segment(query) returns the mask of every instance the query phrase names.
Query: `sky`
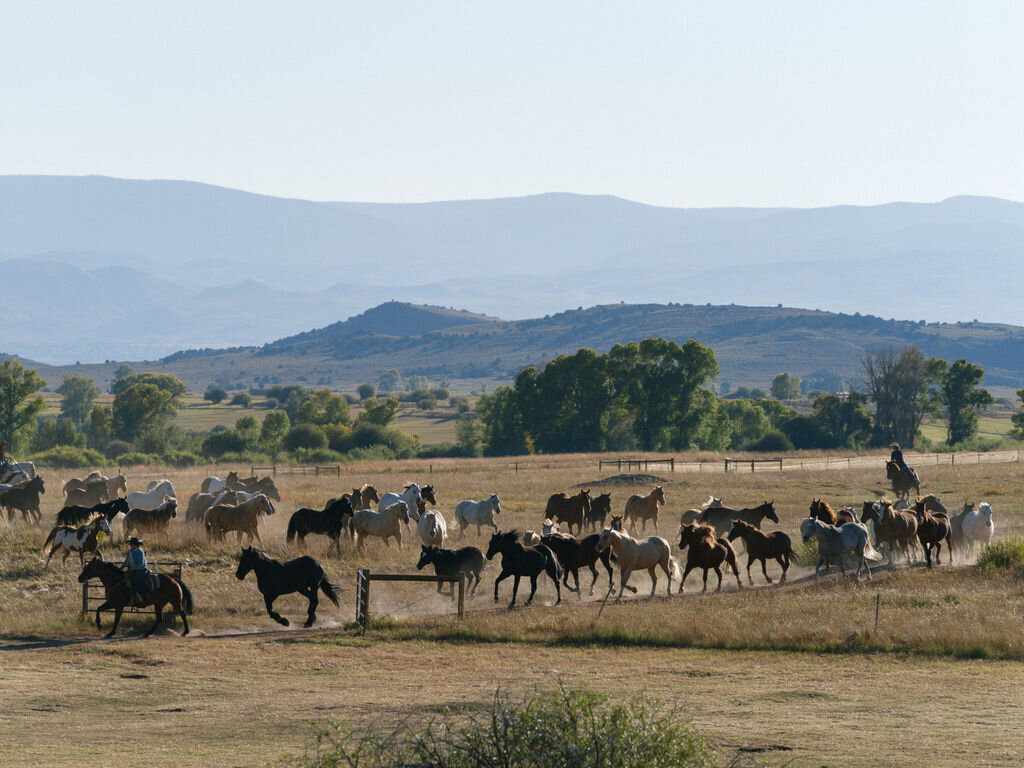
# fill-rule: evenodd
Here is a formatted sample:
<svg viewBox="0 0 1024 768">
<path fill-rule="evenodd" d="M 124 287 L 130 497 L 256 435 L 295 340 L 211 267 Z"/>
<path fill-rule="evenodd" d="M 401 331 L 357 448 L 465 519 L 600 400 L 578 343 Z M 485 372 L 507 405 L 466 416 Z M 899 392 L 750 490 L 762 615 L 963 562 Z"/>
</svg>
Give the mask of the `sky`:
<svg viewBox="0 0 1024 768">
<path fill-rule="evenodd" d="M 553 191 L 615 195 L 651 204 L 680 207 L 868 205 L 898 200 L 932 201 L 963 193 L 1024 200 L 1024 4 L 985 2 L 572 2 L 215 2 L 0 2 L 0 174 L 96 174 L 132 178 L 188 179 L 267 194 L 308 199 L 395 202 L 516 196 Z"/>
</svg>

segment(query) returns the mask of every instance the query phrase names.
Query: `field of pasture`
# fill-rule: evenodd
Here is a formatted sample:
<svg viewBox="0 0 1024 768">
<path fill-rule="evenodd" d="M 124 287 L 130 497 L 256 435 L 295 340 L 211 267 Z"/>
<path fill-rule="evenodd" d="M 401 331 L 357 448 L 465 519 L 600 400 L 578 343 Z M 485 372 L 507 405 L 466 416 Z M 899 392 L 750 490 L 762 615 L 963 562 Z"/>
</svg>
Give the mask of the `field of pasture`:
<svg viewBox="0 0 1024 768">
<path fill-rule="evenodd" d="M 294 629 L 305 615 L 305 601 L 290 595 L 274 606 L 294 624 L 285 631 L 267 617 L 252 574 L 243 583 L 234 578 L 238 546 L 209 544 L 200 530 L 183 523 L 185 501 L 210 470 L 154 469 L 128 474 L 129 491 L 165 475 L 173 481 L 183 508 L 166 541 L 146 537 L 150 560 L 181 560 L 198 606 L 187 639 L 171 631 L 146 641 L 131 638 L 103 641 L 93 625 L 81 619 L 77 556 L 64 569 L 56 558 L 45 571 L 39 549 L 61 502 L 60 488 L 72 472 L 47 472 L 43 527 L 0 523 L 0 628 L 1 764 L 114 762 L 122 747 L 106 736 L 91 736 L 90 723 L 136 722 L 154 733 L 150 765 L 266 764 L 310 742 L 309 722 L 333 716 L 358 725 L 478 711 L 499 687 L 515 692 L 564 683 L 628 699 L 642 691 L 678 707 L 722 750 L 723 761 L 754 753 L 769 764 L 824 765 L 1018 765 L 1024 734 L 1003 727 L 1006 708 L 1024 681 L 1024 586 L 1009 576 L 980 574 L 971 566 L 938 569 L 876 567 L 872 581 L 829 576 L 815 584 L 806 564 L 792 570 L 789 585 L 765 587 L 756 565 L 753 587 L 738 591 L 730 574 L 720 595 L 700 595 L 700 573 L 691 574 L 685 593 L 646 598 L 646 578 L 633 576 L 641 594 L 601 606 L 608 579 L 602 570 L 594 598 L 586 596 L 590 573 L 581 574 L 583 600 L 564 590 L 558 607 L 552 585 L 542 579 L 536 606 L 506 613 L 512 581 L 503 582 L 498 607 L 490 599 L 498 564 L 491 564 L 463 622 L 454 620 L 452 603 L 427 584 L 373 584 L 374 625 L 364 638 L 353 628 L 355 568 L 414 573 L 419 544 L 414 532 L 402 550 L 373 541 L 358 558 L 344 540 L 341 560 L 328 552 L 324 538 L 311 536 L 308 547 L 342 591 L 340 609 L 322 600 L 316 629 Z M 654 481 L 598 471 L 596 455 L 511 460 L 440 460 L 354 465 L 338 477 L 277 475 L 282 499 L 261 527 L 265 550 L 282 559 L 297 555 L 285 545 L 286 518 L 299 506 L 321 507 L 326 499 L 366 482 L 398 492 L 407 481 L 433 485 L 451 530 L 457 501 L 500 493 L 502 527 L 539 528 L 548 495 L 581 487 L 610 494 L 617 512 L 631 493 L 647 493 Z M 722 474 L 650 471 L 664 479 L 667 500 L 658 529 L 675 547 L 679 513 L 713 494 L 738 507 L 773 499 L 784 529 L 794 538 L 812 496 L 840 506 L 885 494 L 881 456 L 878 470 L 842 469 Z M 997 539 L 1024 534 L 1024 488 L 1018 463 L 922 468 L 923 491 L 939 494 L 952 511 L 966 500 L 992 502 Z M 122 621 L 123 631 L 134 634 L 147 624 L 140 618 Z M 123 558 L 123 545 L 104 543 L 108 557 Z M 466 542 L 486 548 L 487 537 L 471 531 Z M 57 749 L 51 736 L 58 727 L 69 731 Z M 910 732 L 921 750 L 903 749 Z"/>
</svg>

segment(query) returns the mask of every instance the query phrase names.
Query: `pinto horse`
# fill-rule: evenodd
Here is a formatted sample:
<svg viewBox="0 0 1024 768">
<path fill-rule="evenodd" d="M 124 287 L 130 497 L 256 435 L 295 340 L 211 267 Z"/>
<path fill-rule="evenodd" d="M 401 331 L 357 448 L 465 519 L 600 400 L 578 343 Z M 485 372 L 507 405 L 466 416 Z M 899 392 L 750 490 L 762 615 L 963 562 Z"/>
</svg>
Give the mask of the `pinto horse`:
<svg viewBox="0 0 1024 768">
<path fill-rule="evenodd" d="M 576 495 L 570 497 L 563 493 L 552 494 L 547 502 L 544 514 L 545 518 L 567 524 L 570 535 L 573 531 L 573 525 L 577 526 L 579 532 L 582 532 L 583 524 L 592 509 L 590 491 L 581 489 Z"/>
<path fill-rule="evenodd" d="M 354 513 L 348 497 L 343 496 L 328 503 L 323 510 L 304 508 L 298 510 L 290 517 L 287 529 L 287 541 L 290 546 L 297 537 L 299 546 L 305 547 L 305 537 L 310 534 L 319 534 L 327 536 L 333 543 L 337 555 L 341 558 L 340 539 L 342 531 L 346 528 Z"/>
<path fill-rule="evenodd" d="M 716 592 L 721 591 L 722 581 L 721 566 L 723 562 L 732 568 L 737 581 L 737 589 L 742 589 L 735 552 L 727 539 L 716 537 L 716 528 L 707 524 L 692 524 L 683 525 L 680 531 L 679 550 L 688 549 L 687 562 L 680 583 L 679 592 L 683 592 L 685 581 L 689 573 L 697 567 L 703 570 L 703 592 L 707 592 L 707 580 L 708 570 L 713 569 L 719 578 Z"/>
<path fill-rule="evenodd" d="M 772 580 L 766 573 L 766 559 L 772 557 L 780 564 L 783 572 L 779 583 L 785 582 L 788 569 L 795 554 L 792 549 L 790 537 L 782 531 L 776 531 L 766 534 L 756 527 L 742 520 L 735 520 L 726 538 L 731 542 L 738 538 L 742 538 L 746 546 L 748 557 L 747 569 L 749 585 L 754 585 L 750 572 L 752 564 L 755 560 L 760 560 L 764 577 L 767 583 L 771 584 Z"/>
<path fill-rule="evenodd" d="M 941 549 L 942 541 L 946 540 L 949 557 L 949 564 L 952 565 L 952 527 L 948 518 L 944 515 L 932 515 L 927 511 L 924 499 L 919 499 L 914 507 L 917 519 L 917 536 L 925 552 L 927 567 L 932 567 L 931 549 L 935 549 L 937 564 L 941 564 Z"/>
<path fill-rule="evenodd" d="M 626 501 L 623 517 L 631 529 L 636 529 L 636 520 L 642 520 L 641 532 L 645 532 L 647 520 L 653 520 L 655 530 L 658 530 L 658 514 L 660 506 L 666 503 L 664 491 L 662 486 L 657 486 L 645 496 L 633 495 Z"/>
<path fill-rule="evenodd" d="M 660 566 L 668 578 L 667 593 L 671 595 L 671 581 L 680 574 L 679 562 L 672 556 L 669 543 L 661 537 L 651 536 L 641 540 L 635 539 L 625 532 L 612 527 L 603 530 L 598 539 L 597 549 L 603 551 L 610 548 L 616 556 L 620 569 L 620 590 L 616 599 L 620 602 L 626 590 L 636 593 L 637 589 L 627 583 L 633 571 L 647 569 L 652 583 L 651 596 L 655 594 L 657 582 L 656 568 Z M 617 515 L 613 522 L 617 520 L 622 521 Z"/>
<path fill-rule="evenodd" d="M 428 564 L 433 564 L 436 575 L 440 577 L 457 577 L 461 573 L 466 575 L 466 586 L 471 597 L 475 593 L 480 581 L 480 576 L 485 564 L 484 554 L 474 546 L 467 546 L 454 550 L 447 550 L 437 546 L 422 546 L 420 559 L 417 564 L 417 570 L 421 570 Z M 455 587 L 453 582 L 451 590 L 451 599 L 455 598 Z M 438 593 L 443 594 L 442 588 L 443 582 L 438 582 Z"/>
<path fill-rule="evenodd" d="M 81 584 L 96 576 L 102 582 L 105 592 L 105 600 L 96 610 L 96 628 L 101 630 L 100 611 L 113 609 L 115 613 L 113 627 L 105 637 L 110 638 L 116 633 L 124 608 L 134 604 L 134 589 L 129 583 L 124 572 L 118 566 L 104 562 L 100 557 L 95 557 L 86 564 L 78 578 Z M 189 631 L 187 615 L 193 612 L 194 602 L 192 594 L 184 582 L 166 574 L 154 574 L 156 578 L 156 586 L 149 590 L 143 603 L 136 607 L 154 606 L 155 619 L 154 624 L 141 637 L 149 637 L 162 621 L 164 605 L 169 605 L 180 617 L 183 624 L 183 635 L 187 635 Z"/>
<path fill-rule="evenodd" d="M 99 534 L 112 536 L 107 517 L 99 516 L 90 522 L 77 528 L 64 525 L 57 526 L 53 528 L 44 543 L 43 552 L 52 541 L 53 546 L 44 565 L 44 569 L 48 567 L 50 560 L 59 550 L 64 549 L 62 564 L 66 567 L 67 560 L 72 552 L 77 552 L 80 557 L 80 563 L 84 566 L 84 553 L 91 552 L 102 558 L 99 548 Z"/>
<path fill-rule="evenodd" d="M 495 532 L 491 537 L 486 555 L 489 561 L 497 554 L 502 554 L 502 566 L 501 571 L 494 584 L 494 601 L 499 602 L 498 588 L 501 581 L 510 576 L 514 576 L 512 599 L 507 610 L 512 610 L 515 606 L 521 576 L 529 577 L 531 584 L 530 595 L 526 602 L 527 606 L 531 604 L 537 588 L 537 578 L 541 572 L 547 573 L 554 583 L 557 595 L 556 605 L 561 602 L 560 585 L 561 574 L 557 559 L 553 552 L 544 543 L 531 547 L 524 547 L 520 541 L 518 532 L 514 530 L 503 532 Z"/>
<path fill-rule="evenodd" d="M 256 572 L 258 590 L 263 594 L 268 615 L 283 626 L 289 626 L 289 621 L 273 610 L 273 602 L 281 595 L 297 592 L 307 598 L 309 604 L 305 626 L 310 628 L 316 619 L 315 612 L 319 602 L 318 590 L 322 592 L 335 606 L 339 606 L 338 591 L 329 580 L 323 567 L 312 557 L 304 556 L 282 563 L 268 556 L 258 548 L 243 548 L 236 574 L 238 580 L 243 580 L 250 571 Z"/>
</svg>

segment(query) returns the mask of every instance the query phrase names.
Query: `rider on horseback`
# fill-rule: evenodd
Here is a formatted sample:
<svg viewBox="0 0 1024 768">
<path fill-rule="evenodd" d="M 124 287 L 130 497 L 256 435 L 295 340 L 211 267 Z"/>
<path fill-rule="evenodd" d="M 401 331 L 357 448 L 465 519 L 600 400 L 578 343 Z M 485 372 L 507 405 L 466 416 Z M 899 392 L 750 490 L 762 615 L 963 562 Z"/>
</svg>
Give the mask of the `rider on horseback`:
<svg viewBox="0 0 1024 768">
<path fill-rule="evenodd" d="M 133 602 L 140 607 L 145 604 L 145 597 L 148 590 L 148 565 L 144 551 L 141 547 L 142 541 L 133 536 L 129 541 L 129 550 L 121 567 L 127 570 L 126 578 L 133 589 Z"/>
<path fill-rule="evenodd" d="M 891 442 L 890 447 L 892 448 L 891 461 L 898 467 L 900 471 L 916 481 L 918 481 L 918 476 L 916 472 L 906 464 L 900 446 L 898 442 Z"/>
</svg>

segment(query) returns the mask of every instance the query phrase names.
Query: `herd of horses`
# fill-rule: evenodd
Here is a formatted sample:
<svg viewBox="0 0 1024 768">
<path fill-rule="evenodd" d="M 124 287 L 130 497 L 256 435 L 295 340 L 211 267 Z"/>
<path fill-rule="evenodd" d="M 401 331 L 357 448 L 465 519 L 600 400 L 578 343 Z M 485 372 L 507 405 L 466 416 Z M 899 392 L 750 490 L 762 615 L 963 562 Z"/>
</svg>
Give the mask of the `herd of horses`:
<svg viewBox="0 0 1024 768">
<path fill-rule="evenodd" d="M 501 567 L 494 583 L 494 601 L 498 602 L 501 582 L 513 578 L 510 610 L 516 605 L 521 579 L 530 579 L 529 605 L 535 596 L 541 575 L 552 580 L 560 604 L 563 588 L 582 597 L 579 570 L 590 569 L 589 594 L 593 596 L 600 562 L 608 576 L 608 595 L 638 591 L 629 581 L 633 573 L 647 571 L 653 596 L 663 573 L 669 595 L 675 580 L 681 593 L 691 571 L 701 570 L 706 593 L 710 571 L 717 575 L 716 592 L 722 588 L 723 570 L 733 572 L 739 590 L 743 588 L 735 545 L 741 539 L 747 555 L 747 582 L 753 586 L 752 565 L 759 563 L 766 583 L 771 584 L 766 562 L 773 559 L 782 570 L 780 582 L 784 582 L 795 555 L 790 536 L 782 530 L 762 530 L 765 522 L 780 523 L 772 500 L 747 508 L 730 508 L 714 497 L 680 515 L 677 549 L 686 555 L 675 556 L 670 542 L 658 535 L 659 514 L 667 499 L 661 484 L 645 495 L 629 496 L 619 515 L 613 515 L 610 493 L 592 497 L 589 489 L 551 495 L 545 505 L 542 531 L 500 530 L 496 518 L 502 513 L 498 494 L 457 503 L 454 526 L 463 540 L 474 525 L 479 538 L 485 526 L 492 529 L 486 552 L 473 546 L 445 549 L 449 536 L 446 515 L 427 506 L 438 503 L 432 486 L 408 483 L 401 492 L 383 493 L 367 484 L 326 502 L 322 509 L 302 508 L 290 515 L 286 538 L 288 545 L 303 548 L 309 535 L 323 535 L 340 558 L 342 537 L 347 534 L 354 552 L 361 553 L 371 537 L 403 549 L 403 531 L 414 527 L 421 544 L 417 570 L 431 565 L 438 577 L 466 576 L 471 595 L 475 595 L 487 562 L 500 556 Z M 835 509 L 822 499 L 813 499 L 798 532 L 803 542 L 817 541 L 818 559 L 814 576 L 835 564 L 845 573 L 847 557 L 854 556 L 857 577 L 886 551 L 890 565 L 901 559 L 940 563 L 943 543 L 951 564 L 955 545 L 971 557 L 976 542 L 990 543 L 994 528 L 990 503 L 967 504 L 958 515 L 950 515 L 938 497 L 929 495 L 915 499 L 863 501 L 859 512 L 852 506 Z M 170 480 L 153 481 L 145 491 L 129 492 L 123 474 L 109 478 L 96 473 L 65 483 L 66 502 L 42 548 L 51 547 L 45 563 L 63 549 L 63 561 L 76 552 L 83 568 L 80 581 L 98 577 L 106 589 L 106 600 L 96 611 L 97 628 L 102 610 L 115 610 L 113 632 L 133 596 L 121 570 L 103 561 L 100 546 L 103 536 L 113 536 L 109 523 L 122 514 L 124 534 L 166 535 L 179 506 Z M 269 616 L 285 626 L 289 622 L 272 608 L 281 594 L 300 593 L 309 601 L 306 626 L 313 624 L 321 593 L 337 605 L 337 590 L 318 561 L 306 555 L 282 563 L 251 545 L 263 542 L 258 528 L 262 518 L 275 513 L 274 501 L 281 498 L 272 478 L 242 478 L 232 472 L 225 478 L 208 477 L 187 503 L 186 523 L 201 524 L 211 542 L 225 541 L 228 532 L 249 536 L 235 575 L 241 580 L 253 570 Z M 185 634 L 194 598 L 181 580 L 161 574 L 148 597 L 157 618 L 147 635 L 159 625 L 166 606 L 182 617 Z M 34 470 L 13 489 L 1 487 L 0 508 L 21 511 L 25 521 L 38 522 L 39 494 L 44 493 L 43 479 Z M 655 534 L 644 536 L 649 522 Z"/>
</svg>

